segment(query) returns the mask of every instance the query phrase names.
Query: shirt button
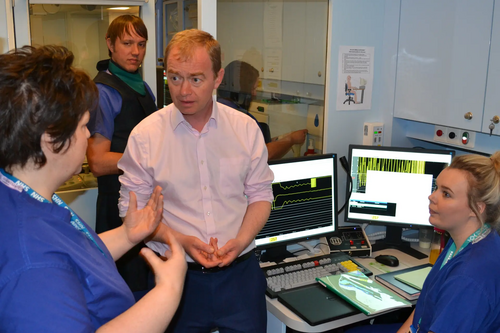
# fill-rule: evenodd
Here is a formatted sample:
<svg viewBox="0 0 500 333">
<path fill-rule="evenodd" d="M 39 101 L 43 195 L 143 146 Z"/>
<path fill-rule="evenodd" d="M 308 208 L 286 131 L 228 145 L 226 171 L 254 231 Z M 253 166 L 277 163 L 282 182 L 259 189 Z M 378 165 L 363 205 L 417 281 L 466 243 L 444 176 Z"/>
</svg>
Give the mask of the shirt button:
<svg viewBox="0 0 500 333">
<path fill-rule="evenodd" d="M 207 215 L 210 216 L 210 212 L 207 212 Z"/>
<path fill-rule="evenodd" d="M 204 163 L 203 159 L 201 162 L 202 166 Z"/>
<path fill-rule="evenodd" d="M 204 190 L 207 190 L 207 188 L 208 187 L 204 186 Z"/>
</svg>

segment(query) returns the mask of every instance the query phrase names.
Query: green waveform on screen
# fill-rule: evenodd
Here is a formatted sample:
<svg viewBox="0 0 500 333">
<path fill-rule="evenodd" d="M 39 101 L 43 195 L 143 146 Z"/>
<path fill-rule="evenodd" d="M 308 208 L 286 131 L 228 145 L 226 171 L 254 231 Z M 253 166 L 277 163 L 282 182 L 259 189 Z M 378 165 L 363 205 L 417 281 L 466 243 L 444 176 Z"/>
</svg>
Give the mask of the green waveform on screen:
<svg viewBox="0 0 500 333">
<path fill-rule="evenodd" d="M 360 186 L 366 186 L 367 171 L 382 171 L 404 173 L 421 174 L 425 174 L 425 161 L 396 160 L 391 159 L 375 158 L 359 157 L 358 164 L 358 177 Z"/>
<path fill-rule="evenodd" d="M 327 198 L 331 198 L 332 196 L 333 195 L 317 196 L 311 197 L 309 196 L 305 198 L 284 200 L 283 197 L 295 195 L 311 195 L 316 192 L 321 192 L 327 190 L 330 194 L 331 192 L 331 188 L 323 188 L 321 189 L 308 191 L 296 192 L 288 194 L 280 194 L 276 195 L 273 201 L 272 206 L 272 210 L 278 209 L 282 209 L 286 204 L 289 204 L 309 201 L 314 200 Z M 282 205 L 277 205 L 276 202 L 278 199 L 283 200 Z"/>
<path fill-rule="evenodd" d="M 296 184 L 288 186 L 283 185 L 280 183 L 273 183 L 273 185 L 278 184 L 281 189 L 286 191 L 287 190 L 299 187 L 308 187 L 315 188 L 317 185 L 319 181 L 318 180 L 324 179 L 331 178 L 331 176 L 321 176 L 323 177 L 318 177 L 310 178 L 310 182 L 306 182 L 298 184 Z"/>
<path fill-rule="evenodd" d="M 279 184 L 280 188 L 284 190 L 287 190 L 299 187 L 305 187 L 303 186 L 311 187 L 311 183 L 307 183 L 297 184 L 289 186 L 285 186 L 280 183 Z"/>
</svg>

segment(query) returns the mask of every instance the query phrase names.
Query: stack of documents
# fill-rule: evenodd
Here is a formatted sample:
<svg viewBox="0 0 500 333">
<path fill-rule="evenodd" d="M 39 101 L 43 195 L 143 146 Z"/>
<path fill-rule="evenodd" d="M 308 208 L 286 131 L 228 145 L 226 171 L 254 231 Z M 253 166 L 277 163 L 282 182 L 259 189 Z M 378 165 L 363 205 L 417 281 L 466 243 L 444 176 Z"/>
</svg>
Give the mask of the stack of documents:
<svg viewBox="0 0 500 333">
<path fill-rule="evenodd" d="M 408 285 L 416 289 L 421 290 L 422 290 L 422 288 L 426 278 L 430 271 L 432 267 L 425 267 L 420 269 L 404 273 L 400 273 L 400 274 L 394 276 L 395 279 Z"/>
<path fill-rule="evenodd" d="M 424 281 L 433 265 L 427 264 L 417 266 L 393 272 L 377 275 L 375 276 L 375 280 L 394 291 L 408 300 L 415 300 L 419 297 Z"/>
</svg>

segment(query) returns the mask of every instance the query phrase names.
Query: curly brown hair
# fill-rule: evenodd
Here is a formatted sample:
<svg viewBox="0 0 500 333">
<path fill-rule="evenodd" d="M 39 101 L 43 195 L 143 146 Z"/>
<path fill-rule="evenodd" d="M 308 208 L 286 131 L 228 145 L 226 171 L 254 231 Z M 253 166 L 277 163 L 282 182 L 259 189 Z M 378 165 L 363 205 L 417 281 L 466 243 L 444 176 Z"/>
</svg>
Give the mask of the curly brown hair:
<svg viewBox="0 0 500 333">
<path fill-rule="evenodd" d="M 24 167 L 30 160 L 38 167 L 42 167 L 47 161 L 41 147 L 41 136 L 46 132 L 51 138 L 54 152 L 58 153 L 71 144 L 70 140 L 74 133 L 78 124 L 85 112 L 95 110 L 98 104 L 98 90 L 94 83 L 84 71 L 71 67 L 74 59 L 73 53 L 64 47 L 47 45 L 37 48 L 28 46 L 0 55 L 0 138 L 0 168 L 8 168 L 14 166 Z"/>
</svg>

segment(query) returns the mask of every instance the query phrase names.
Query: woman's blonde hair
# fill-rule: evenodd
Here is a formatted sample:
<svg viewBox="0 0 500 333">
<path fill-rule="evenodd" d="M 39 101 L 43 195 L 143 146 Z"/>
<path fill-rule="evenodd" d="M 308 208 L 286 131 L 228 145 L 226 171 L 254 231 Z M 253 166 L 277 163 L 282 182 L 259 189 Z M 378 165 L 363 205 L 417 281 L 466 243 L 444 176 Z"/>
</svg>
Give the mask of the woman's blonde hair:
<svg viewBox="0 0 500 333">
<path fill-rule="evenodd" d="M 468 200 L 469 206 L 482 224 L 487 223 L 497 229 L 500 222 L 500 151 L 496 151 L 490 158 L 484 156 L 472 154 L 459 156 L 455 157 L 451 163 L 450 168 L 465 171 L 467 175 L 468 185 Z M 485 203 L 485 208 L 483 214 L 480 214 L 479 203 Z"/>
</svg>

